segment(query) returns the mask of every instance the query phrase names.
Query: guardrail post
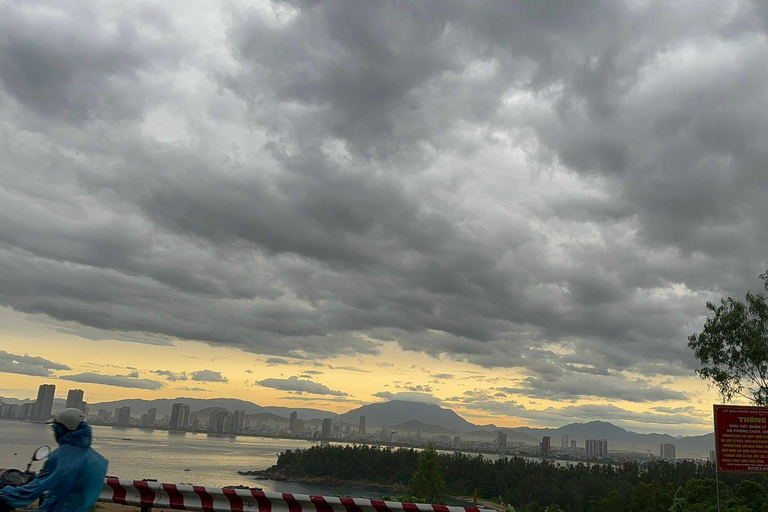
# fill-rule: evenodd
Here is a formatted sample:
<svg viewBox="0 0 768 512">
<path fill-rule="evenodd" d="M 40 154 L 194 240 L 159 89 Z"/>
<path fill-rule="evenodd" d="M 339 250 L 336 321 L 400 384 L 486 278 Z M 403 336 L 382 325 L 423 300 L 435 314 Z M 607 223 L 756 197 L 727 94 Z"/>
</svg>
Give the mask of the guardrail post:
<svg viewBox="0 0 768 512">
<path fill-rule="evenodd" d="M 148 505 L 141 505 L 140 510 L 140 512 L 151 512 L 152 510 L 152 506 Z M 142 479 L 142 481 L 151 482 L 157 482 L 157 479 Z"/>
</svg>

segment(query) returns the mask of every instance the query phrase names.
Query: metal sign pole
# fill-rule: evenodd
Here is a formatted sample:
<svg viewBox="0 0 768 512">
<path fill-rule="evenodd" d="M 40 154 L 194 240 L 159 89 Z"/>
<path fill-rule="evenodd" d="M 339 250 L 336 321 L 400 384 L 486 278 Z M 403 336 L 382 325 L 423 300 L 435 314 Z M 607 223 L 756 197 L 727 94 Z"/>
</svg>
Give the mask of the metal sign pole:
<svg viewBox="0 0 768 512">
<path fill-rule="evenodd" d="M 719 474 L 717 456 L 716 457 L 715 463 L 716 483 L 716 490 L 717 508 L 717 512 L 721 512 L 720 497 L 719 478 Z"/>
</svg>

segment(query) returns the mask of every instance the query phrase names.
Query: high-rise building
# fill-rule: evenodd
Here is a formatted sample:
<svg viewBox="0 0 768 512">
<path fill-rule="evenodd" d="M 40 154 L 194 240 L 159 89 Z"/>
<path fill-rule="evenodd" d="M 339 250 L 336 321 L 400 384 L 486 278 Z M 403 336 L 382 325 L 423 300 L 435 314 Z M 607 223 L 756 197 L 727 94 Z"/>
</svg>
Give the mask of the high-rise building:
<svg viewBox="0 0 768 512">
<path fill-rule="evenodd" d="M 576 449 L 577 445 L 577 444 L 576 440 L 572 440 L 571 439 L 570 444 L 571 449 Z"/>
<path fill-rule="evenodd" d="M 358 431 L 359 435 L 366 435 L 366 416 L 362 414 L 359 420 L 359 424 Z"/>
<path fill-rule="evenodd" d="M 157 413 L 157 408 L 151 408 L 148 410 L 147 417 L 147 426 L 153 429 L 156 425 Z"/>
<path fill-rule="evenodd" d="M 569 438 L 568 434 L 562 434 L 561 444 L 561 448 L 564 449 L 568 449 L 569 447 Z"/>
<path fill-rule="evenodd" d="M 715 464 L 717 463 L 716 451 L 714 450 L 710 450 L 709 455 L 709 459 L 710 463 Z"/>
<path fill-rule="evenodd" d="M 289 423 L 289 431 L 293 432 L 297 430 L 296 423 L 298 419 L 298 415 L 296 411 L 293 411 L 290 416 Z"/>
<path fill-rule="evenodd" d="M 131 422 L 131 418 L 130 414 L 131 412 L 131 408 L 126 406 L 127 407 L 120 407 L 117 411 L 116 418 L 116 422 L 118 426 L 129 426 Z"/>
<path fill-rule="evenodd" d="M 606 457 L 608 454 L 608 441 L 604 439 L 589 439 L 585 441 L 585 450 L 587 455 L 593 455 L 599 457 Z"/>
<path fill-rule="evenodd" d="M 453 449 L 458 450 L 461 448 L 461 437 L 459 436 L 455 436 L 453 442 Z"/>
<path fill-rule="evenodd" d="M 660 445 L 660 457 L 665 459 L 669 459 L 673 460 L 676 459 L 676 449 L 675 445 L 669 443 L 665 443 Z"/>
<path fill-rule="evenodd" d="M 208 432 L 215 433 L 230 433 L 224 430 L 225 417 L 226 419 L 229 415 L 229 412 L 225 410 L 214 410 L 209 417 L 208 428 Z M 231 418 L 228 424 L 231 429 Z"/>
<path fill-rule="evenodd" d="M 184 403 L 174 403 L 172 406 L 172 411 L 169 426 L 170 429 L 175 429 L 182 430 L 187 428 L 189 423 L 189 414 L 190 408 L 188 404 Z"/>
<path fill-rule="evenodd" d="M 326 439 L 330 438 L 331 431 L 332 427 L 332 420 L 329 418 L 327 418 L 323 420 L 322 426 L 321 437 L 322 439 Z"/>
<path fill-rule="evenodd" d="M 229 431 L 231 433 L 238 433 L 242 431 L 245 425 L 245 421 L 246 415 L 244 410 L 235 410 L 234 415 L 233 413 L 231 427 Z"/>
<path fill-rule="evenodd" d="M 506 452 L 507 444 L 507 434 L 500 430 L 497 433 L 497 451 L 501 453 Z"/>
<path fill-rule="evenodd" d="M 541 446 L 541 454 L 543 457 L 547 457 L 550 455 L 551 449 L 551 440 L 550 436 L 543 436 Z"/>
<path fill-rule="evenodd" d="M 27 419 L 31 417 L 32 411 L 34 407 L 34 402 L 28 402 L 21 404 L 17 413 L 17 419 Z"/>
<path fill-rule="evenodd" d="M 51 412 L 53 405 L 55 389 L 55 385 L 49 384 L 44 384 L 39 386 L 37 398 L 35 402 L 33 413 L 33 419 L 38 420 L 48 420 L 51 416 Z"/>
<path fill-rule="evenodd" d="M 72 389 L 68 391 L 65 408 L 75 408 L 84 411 L 85 405 L 83 398 L 84 392 L 80 389 Z"/>
</svg>

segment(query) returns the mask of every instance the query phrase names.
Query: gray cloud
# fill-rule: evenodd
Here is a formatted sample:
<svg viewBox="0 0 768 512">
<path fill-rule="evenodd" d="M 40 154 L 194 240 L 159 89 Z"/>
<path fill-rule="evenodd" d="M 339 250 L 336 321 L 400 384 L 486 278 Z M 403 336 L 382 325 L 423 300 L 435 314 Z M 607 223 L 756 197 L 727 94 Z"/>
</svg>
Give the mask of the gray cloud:
<svg viewBox="0 0 768 512">
<path fill-rule="evenodd" d="M 604 396 L 642 401 L 682 399 L 684 395 L 623 375 L 685 375 L 696 366 L 685 337 L 700 326 L 706 300 L 761 286 L 756 274 L 766 269 L 768 209 L 766 96 L 761 85 L 768 79 L 765 10 L 747 0 L 634 4 L 604 0 L 553 6 L 541 2 L 430 0 L 408 3 L 282 2 L 264 10 L 234 6 L 204 12 L 169 3 L 115 10 L 47 3 L 6 2 L 0 9 L 0 147 L 0 304 L 45 320 L 79 336 L 165 344 L 187 338 L 275 357 L 272 364 L 379 352 L 381 343 L 492 367 L 525 368 L 529 375 L 519 390 L 543 397 Z"/>
<path fill-rule="evenodd" d="M 78 382 L 108 385 L 117 387 L 156 390 L 160 389 L 165 385 L 161 382 L 149 379 L 144 379 L 126 376 L 116 375 L 106 375 L 90 372 L 59 376 L 60 379 Z"/>
<path fill-rule="evenodd" d="M 72 369 L 68 366 L 45 359 L 41 357 L 15 354 L 0 350 L 0 372 L 45 377 L 51 377 L 53 374 L 51 370 L 69 370 Z"/>
<path fill-rule="evenodd" d="M 225 383 L 229 380 L 219 372 L 210 370 L 200 370 L 198 371 L 194 371 L 190 373 L 190 378 L 192 381 L 209 382 L 218 382 Z"/>
<path fill-rule="evenodd" d="M 407 391 L 394 393 L 386 391 L 373 393 L 373 396 L 387 400 L 399 400 L 431 404 L 441 403 L 441 400 L 427 392 L 413 391 Z"/>
<path fill-rule="evenodd" d="M 540 410 L 527 408 L 513 400 L 500 397 L 485 390 L 470 390 L 460 396 L 448 398 L 445 403 L 460 404 L 468 409 L 487 413 L 490 418 L 497 414 L 520 418 L 544 426 L 562 426 L 564 422 L 609 421 L 619 426 L 640 432 L 650 432 L 660 428 L 667 430 L 671 428 L 692 433 L 703 427 L 711 427 L 711 416 L 703 415 L 693 409 L 652 408 L 653 412 L 646 411 L 640 412 L 628 410 L 612 404 L 594 404 L 572 405 L 561 408 L 549 407 Z"/>
<path fill-rule="evenodd" d="M 186 381 L 188 378 L 186 372 L 174 372 L 166 370 L 153 370 L 149 372 L 166 377 L 167 380 L 172 382 L 179 381 Z"/>
<path fill-rule="evenodd" d="M 319 395 L 348 396 L 344 392 L 333 390 L 322 384 L 307 380 L 303 380 L 293 375 L 287 379 L 269 378 L 257 382 L 260 386 L 286 391 L 294 392 L 298 394 L 307 393 Z"/>
</svg>

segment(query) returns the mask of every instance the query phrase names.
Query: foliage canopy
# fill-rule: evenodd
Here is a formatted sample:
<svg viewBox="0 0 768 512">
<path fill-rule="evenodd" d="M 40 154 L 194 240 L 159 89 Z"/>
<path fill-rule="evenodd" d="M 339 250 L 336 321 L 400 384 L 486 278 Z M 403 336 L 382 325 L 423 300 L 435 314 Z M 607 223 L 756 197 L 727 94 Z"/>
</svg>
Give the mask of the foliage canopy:
<svg viewBox="0 0 768 512">
<path fill-rule="evenodd" d="M 756 405 L 768 407 L 768 305 L 764 294 L 747 293 L 745 303 L 731 298 L 721 299 L 719 307 L 707 302 L 707 307 L 713 315 L 707 319 L 703 331 L 699 334 L 694 333 L 690 336 L 688 345 L 694 352 L 701 365 L 697 372 L 700 377 L 714 384 L 725 401 L 730 401 L 735 396 L 742 396 Z"/>
<path fill-rule="evenodd" d="M 446 482 L 440 471 L 437 454 L 435 449 L 432 444 L 428 444 L 419 456 L 417 463 L 417 468 L 412 477 L 409 483 L 409 491 L 415 496 L 423 499 L 430 503 L 440 503 L 445 496 L 446 492 Z"/>
<path fill-rule="evenodd" d="M 447 495 L 469 497 L 476 487 L 482 499 L 500 500 L 518 512 L 668 512 L 675 502 L 673 512 L 713 512 L 717 510 L 714 466 L 709 463 L 695 463 L 689 460 L 630 462 L 612 465 L 558 464 L 551 461 L 537 462 L 517 457 L 495 460 L 479 456 L 437 453 L 436 461 L 446 483 Z M 405 485 L 417 469 L 418 452 L 411 449 L 390 450 L 363 446 L 320 446 L 302 450 L 284 452 L 271 470 L 285 478 L 348 478 L 359 484 L 384 483 Z M 768 474 L 747 474 L 725 473 L 720 476 L 721 512 L 768 512 Z"/>
</svg>

